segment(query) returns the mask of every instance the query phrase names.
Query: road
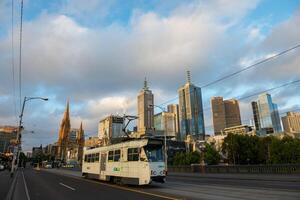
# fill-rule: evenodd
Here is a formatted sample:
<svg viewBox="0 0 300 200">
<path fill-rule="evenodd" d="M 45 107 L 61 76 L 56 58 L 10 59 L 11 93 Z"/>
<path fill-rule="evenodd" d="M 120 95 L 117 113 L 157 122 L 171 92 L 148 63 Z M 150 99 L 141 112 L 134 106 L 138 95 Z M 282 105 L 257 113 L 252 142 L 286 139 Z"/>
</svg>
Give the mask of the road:
<svg viewBox="0 0 300 200">
<path fill-rule="evenodd" d="M 157 183 L 147 186 L 120 186 L 95 180 L 83 179 L 79 171 L 71 171 L 59 169 L 40 170 L 26 169 L 19 172 L 18 180 L 14 195 L 14 199 L 21 200 L 37 200 L 41 199 L 46 200 L 58 200 L 62 199 L 66 200 L 70 199 L 74 200 L 113 199 L 208 199 L 256 199 L 300 199 L 300 175 L 291 176 L 255 175 L 224 175 L 220 174 L 214 175 L 188 174 L 172 174 L 168 176 L 167 183 L 163 184 Z"/>
<path fill-rule="evenodd" d="M 13 179 L 11 178 L 10 177 L 10 172 L 7 170 L 3 171 L 0 171 L 0 200 L 5 199 L 5 197 L 9 190 L 11 183 Z"/>
</svg>

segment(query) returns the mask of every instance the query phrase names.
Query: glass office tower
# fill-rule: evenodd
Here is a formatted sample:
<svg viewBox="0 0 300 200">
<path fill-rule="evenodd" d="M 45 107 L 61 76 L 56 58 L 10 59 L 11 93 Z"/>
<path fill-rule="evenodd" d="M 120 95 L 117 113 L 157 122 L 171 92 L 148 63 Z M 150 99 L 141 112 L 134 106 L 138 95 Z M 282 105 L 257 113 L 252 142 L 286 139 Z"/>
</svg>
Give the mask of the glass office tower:
<svg viewBox="0 0 300 200">
<path fill-rule="evenodd" d="M 192 138 L 204 140 L 205 135 L 204 118 L 202 102 L 202 99 L 201 88 L 194 85 L 190 82 L 190 75 L 188 71 L 188 80 L 186 84 L 184 86 L 180 87 L 178 91 L 179 95 L 179 104 L 180 126 L 180 139 L 183 140 L 185 139 L 187 135 L 190 135 L 194 137 Z"/>
</svg>

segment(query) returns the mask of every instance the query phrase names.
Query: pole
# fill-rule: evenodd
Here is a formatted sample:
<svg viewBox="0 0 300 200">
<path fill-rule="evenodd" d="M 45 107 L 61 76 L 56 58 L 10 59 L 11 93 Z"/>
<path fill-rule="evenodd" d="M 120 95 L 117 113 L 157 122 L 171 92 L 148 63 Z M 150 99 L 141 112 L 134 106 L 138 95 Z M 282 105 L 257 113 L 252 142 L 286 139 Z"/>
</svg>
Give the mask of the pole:
<svg viewBox="0 0 300 200">
<path fill-rule="evenodd" d="M 25 105 L 26 101 L 26 97 L 24 97 L 21 113 L 19 117 L 20 118 L 19 120 L 19 124 L 17 134 L 17 140 L 16 138 L 17 144 L 17 156 L 15 152 L 15 147 L 14 149 L 13 158 L 11 168 L 11 177 L 13 177 L 15 169 L 15 163 L 17 159 L 17 164 L 16 168 L 18 167 L 19 159 L 20 140 L 22 128 L 22 119 Z"/>
<path fill-rule="evenodd" d="M 166 121 L 167 115 L 164 120 L 165 131 L 164 132 L 164 143 L 165 149 L 164 147 L 165 161 L 165 168 L 166 174 L 168 169 L 167 167 L 168 163 L 167 152 L 167 125 Z"/>
</svg>

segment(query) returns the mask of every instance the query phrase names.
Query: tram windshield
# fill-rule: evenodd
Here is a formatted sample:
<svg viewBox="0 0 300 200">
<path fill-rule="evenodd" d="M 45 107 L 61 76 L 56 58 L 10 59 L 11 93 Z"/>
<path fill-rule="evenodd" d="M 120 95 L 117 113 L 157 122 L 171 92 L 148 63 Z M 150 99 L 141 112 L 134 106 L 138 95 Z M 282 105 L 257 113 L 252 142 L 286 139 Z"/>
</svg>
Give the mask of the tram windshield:
<svg viewBox="0 0 300 200">
<path fill-rule="evenodd" d="M 148 145 L 144 147 L 145 152 L 147 156 L 148 161 L 151 162 L 162 162 L 164 161 L 163 157 L 163 153 L 162 146 L 160 145 Z"/>
</svg>

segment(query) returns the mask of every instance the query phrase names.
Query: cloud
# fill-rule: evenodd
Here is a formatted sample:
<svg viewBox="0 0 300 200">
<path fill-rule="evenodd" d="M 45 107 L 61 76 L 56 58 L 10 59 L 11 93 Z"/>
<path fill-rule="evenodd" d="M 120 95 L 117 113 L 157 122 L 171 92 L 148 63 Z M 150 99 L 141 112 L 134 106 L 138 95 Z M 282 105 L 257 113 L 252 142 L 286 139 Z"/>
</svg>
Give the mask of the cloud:
<svg viewBox="0 0 300 200">
<path fill-rule="evenodd" d="M 106 4 L 102 1 L 93 0 L 89 5 L 84 1 L 78 0 L 65 4 L 59 12 L 44 12 L 36 18 L 24 22 L 23 37 L 23 95 L 47 96 L 51 98 L 47 104 L 36 102 L 35 106 L 30 107 L 32 115 L 28 114 L 26 124 L 33 129 L 39 129 L 44 141 L 53 142 L 64 110 L 66 100 L 70 97 L 71 105 L 71 125 L 77 128 L 82 120 L 86 129 L 89 134 L 96 133 L 99 120 L 106 114 L 125 113 L 136 114 L 136 95 L 142 87 L 145 75 L 149 80 L 150 88 L 154 91 L 156 105 L 177 96 L 177 88 L 185 82 L 185 73 L 187 69 L 192 70 L 192 81 L 200 86 L 221 76 L 230 73 L 255 60 L 292 44 L 296 41 L 299 31 L 296 26 L 299 22 L 299 13 L 274 28 L 269 35 L 265 35 L 259 31 L 259 26 L 250 28 L 243 25 L 243 20 L 251 10 L 255 8 L 260 1 L 191 1 L 174 6 L 166 5 L 173 10 L 163 14 L 153 9 L 145 9 L 134 7 L 127 23 L 113 22 L 105 25 L 87 25 L 81 21 L 90 19 L 104 8 L 103 18 L 116 6 L 114 2 Z M 274 67 L 264 67 L 262 71 L 249 72 L 208 88 L 203 89 L 204 102 L 205 106 L 209 104 L 210 95 L 220 95 L 228 98 L 244 94 L 266 85 L 274 82 L 286 79 L 291 71 L 297 70 L 292 75 L 296 76 L 299 71 L 296 66 L 300 58 L 291 56 L 281 60 L 287 70 L 279 74 L 279 61 Z M 10 37 L 0 38 L 0 95 L 11 95 L 10 62 Z M 0 103 L 6 108 L 0 113 L 2 118 L 11 119 L 5 121 L 13 123 L 13 114 L 9 115 L 11 109 L 9 99 Z M 245 38 L 260 39 L 257 45 L 245 42 Z M 208 126 L 212 123 L 210 115 L 207 111 L 205 120 Z M 278 44 L 280 35 L 285 35 L 284 40 Z M 51 133 L 51 141 L 46 138 Z M 243 110 L 247 110 L 243 103 Z M 271 69 L 264 72 L 265 68 Z"/>
</svg>

